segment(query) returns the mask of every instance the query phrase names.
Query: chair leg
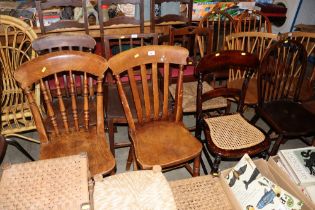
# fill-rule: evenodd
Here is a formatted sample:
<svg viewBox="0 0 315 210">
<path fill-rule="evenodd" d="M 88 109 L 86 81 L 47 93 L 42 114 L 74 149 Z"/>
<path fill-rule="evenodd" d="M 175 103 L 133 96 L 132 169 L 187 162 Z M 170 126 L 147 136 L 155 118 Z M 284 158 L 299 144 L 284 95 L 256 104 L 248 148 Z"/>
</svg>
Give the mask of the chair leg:
<svg viewBox="0 0 315 210">
<path fill-rule="evenodd" d="M 21 152 L 28 158 L 32 161 L 34 161 L 34 158 L 20 145 L 16 140 L 10 139 L 6 139 L 6 140 L 8 144 L 13 146 L 15 147 Z"/>
<path fill-rule="evenodd" d="M 126 165 L 126 171 L 129 171 L 132 163 L 133 161 L 133 153 L 132 155 L 133 151 L 132 150 L 133 146 L 131 146 L 129 150 L 128 157 Z"/>
<path fill-rule="evenodd" d="M 283 136 L 281 135 L 280 134 L 277 140 L 276 140 L 274 144 L 270 153 L 271 156 L 273 156 L 277 154 L 279 148 L 281 143 L 282 143 L 283 139 Z"/>
<path fill-rule="evenodd" d="M 216 155 L 213 163 L 213 167 L 211 171 L 211 172 L 213 175 L 217 175 L 219 170 L 219 165 L 221 161 L 221 157 L 217 155 L 217 157 Z"/>
<path fill-rule="evenodd" d="M 202 168 L 205 175 L 208 175 L 208 173 L 204 162 L 201 156 L 200 159 L 200 163 Z"/>
<path fill-rule="evenodd" d="M 193 168 L 193 177 L 199 176 L 200 174 L 200 162 L 201 154 L 199 155 L 194 159 Z"/>
<path fill-rule="evenodd" d="M 255 114 L 251 120 L 250 121 L 251 124 L 255 125 L 259 118 L 259 116 L 256 112 Z"/>
<path fill-rule="evenodd" d="M 114 124 L 112 120 L 113 119 L 108 119 L 108 131 L 109 139 L 110 149 L 114 157 L 115 157 L 115 149 L 114 134 Z"/>
</svg>

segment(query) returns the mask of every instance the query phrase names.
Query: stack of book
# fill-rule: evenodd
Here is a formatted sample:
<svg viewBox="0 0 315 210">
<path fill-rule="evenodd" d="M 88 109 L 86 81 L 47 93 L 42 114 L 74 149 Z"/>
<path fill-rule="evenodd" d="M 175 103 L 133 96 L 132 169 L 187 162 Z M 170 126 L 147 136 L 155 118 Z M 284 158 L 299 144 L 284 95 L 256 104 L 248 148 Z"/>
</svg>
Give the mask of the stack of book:
<svg viewBox="0 0 315 210">
<path fill-rule="evenodd" d="M 299 185 L 306 195 L 308 195 L 315 204 L 315 147 L 305 147 L 303 148 L 291 149 L 281 150 L 278 152 L 279 160 L 277 163 L 292 179 L 295 183 Z"/>
</svg>

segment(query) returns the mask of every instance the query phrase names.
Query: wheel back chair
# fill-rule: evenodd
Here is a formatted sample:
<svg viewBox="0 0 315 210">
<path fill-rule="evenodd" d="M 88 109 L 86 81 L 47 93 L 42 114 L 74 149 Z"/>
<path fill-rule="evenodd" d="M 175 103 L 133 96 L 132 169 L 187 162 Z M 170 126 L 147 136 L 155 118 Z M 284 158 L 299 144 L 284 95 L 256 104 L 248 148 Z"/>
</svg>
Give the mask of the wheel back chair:
<svg viewBox="0 0 315 210">
<path fill-rule="evenodd" d="M 30 26 L 21 20 L 10 16 L 0 15 L 0 30 L 1 34 L 0 47 L 0 64 L 2 89 L 1 106 L 1 134 L 8 138 L 11 137 L 15 137 L 30 141 L 39 143 L 38 139 L 29 136 L 26 132 L 34 131 L 36 128 L 33 116 L 26 98 L 22 90 L 14 78 L 14 72 L 21 64 L 32 59 L 36 56 L 35 51 L 32 50 L 31 43 L 37 36 Z M 34 95 L 36 103 L 40 104 L 40 94 L 39 87 L 37 84 L 34 90 Z"/>
<path fill-rule="evenodd" d="M 102 83 L 105 72 L 108 66 L 107 61 L 103 58 L 97 55 L 85 52 L 75 51 L 61 51 L 50 53 L 43 55 L 24 64 L 15 72 L 15 79 L 19 82 L 27 97 L 31 110 L 33 114 L 41 143 L 40 148 L 40 159 L 46 159 L 78 154 L 81 152 L 87 152 L 91 175 L 106 174 L 112 172 L 115 166 L 115 161 L 107 145 L 104 128 L 103 91 Z M 43 121 L 39 106 L 35 103 L 32 91 L 32 85 L 37 82 L 40 84 L 42 96 L 44 100 L 45 116 L 51 121 L 52 129 L 50 132 L 47 128 L 47 124 Z M 58 77 L 59 74 L 63 75 L 66 71 L 69 78 L 70 88 L 69 92 L 71 99 L 71 104 L 66 106 L 62 94 Z M 73 78 L 73 74 L 78 71 L 83 73 L 83 108 L 78 107 L 77 103 L 78 99 L 75 90 L 75 82 Z M 88 95 L 88 77 L 92 77 L 97 81 L 96 88 L 96 100 L 92 100 Z M 52 94 L 46 85 L 45 80 L 53 81 L 56 88 L 58 107 L 54 107 L 52 101 Z M 96 118 L 96 125 L 91 125 L 91 116 L 90 107 L 96 107 L 96 112 L 94 117 Z M 56 116 L 61 116 L 62 120 L 56 120 Z"/>
<path fill-rule="evenodd" d="M 109 66 L 112 71 L 117 81 L 118 90 L 128 123 L 129 127 L 129 134 L 132 142 L 132 146 L 129 155 L 127 165 L 128 170 L 132 162 L 135 171 L 140 166 L 141 169 L 149 169 L 156 165 L 160 165 L 164 169 L 177 166 L 185 165 L 189 172 L 194 176 L 199 176 L 200 155 L 202 147 L 199 141 L 189 133 L 182 123 L 182 100 L 183 92 L 182 88 L 183 80 L 183 67 L 186 63 L 188 55 L 188 50 L 182 47 L 166 46 L 145 46 L 128 50 L 116 55 L 109 60 Z M 172 64 L 179 67 L 179 72 L 174 109 L 170 109 L 169 77 Z M 132 96 L 131 100 L 127 98 L 126 92 L 121 80 L 124 73 L 128 75 Z M 164 76 L 163 81 L 159 82 L 158 75 L 158 69 L 161 65 L 164 69 Z M 136 70 L 140 71 L 141 79 L 137 81 L 134 74 Z M 131 106 L 136 107 L 136 116 L 132 116 Z M 192 170 L 188 163 L 194 161 Z M 146 75 L 150 70 L 150 78 Z"/>
<path fill-rule="evenodd" d="M 269 48 L 262 59 L 261 66 L 258 72 L 258 105 L 256 109 L 257 116 L 261 117 L 277 135 L 275 139 L 275 142 L 271 151 L 271 155 L 275 155 L 279 148 L 280 144 L 284 143 L 289 139 L 298 138 L 310 135 L 314 135 L 315 131 L 314 123 L 315 121 L 315 115 L 306 110 L 299 101 L 299 97 L 303 80 L 304 80 L 305 72 L 307 61 L 307 53 L 303 45 L 296 41 L 292 40 L 284 40 L 279 41 Z M 254 122 L 258 119 L 256 116 Z"/>
<path fill-rule="evenodd" d="M 269 20 L 269 18 L 259 11 L 255 10 L 246 10 L 242 13 L 241 13 L 236 22 L 237 33 L 238 32 L 248 32 L 252 31 L 257 32 L 261 32 L 272 33 L 272 30 L 271 23 Z"/>
<path fill-rule="evenodd" d="M 196 131 L 195 136 L 203 142 L 205 142 L 209 151 L 214 157 L 213 163 L 205 147 L 203 150 L 211 168 L 213 174 L 217 173 L 219 169 L 219 165 L 222 158 L 229 159 L 241 158 L 246 153 L 252 156 L 260 154 L 264 157 L 267 157 L 270 142 L 260 130 L 249 123 L 243 116 L 243 107 L 244 99 L 249 79 L 259 66 L 259 61 L 256 56 L 246 52 L 240 51 L 223 51 L 216 53 L 207 55 L 201 60 L 197 66 L 198 79 L 197 102 L 197 108 Z M 214 80 L 227 77 L 228 73 L 231 68 L 238 69 L 246 74 L 242 89 L 224 87 L 220 87 L 209 91 L 203 91 L 203 80 L 209 77 Z M 202 104 L 211 99 L 219 96 L 235 99 L 237 103 L 236 112 L 225 113 L 217 116 L 209 115 L 203 111 Z M 204 132 L 205 140 L 201 139 L 202 130 Z"/>
</svg>

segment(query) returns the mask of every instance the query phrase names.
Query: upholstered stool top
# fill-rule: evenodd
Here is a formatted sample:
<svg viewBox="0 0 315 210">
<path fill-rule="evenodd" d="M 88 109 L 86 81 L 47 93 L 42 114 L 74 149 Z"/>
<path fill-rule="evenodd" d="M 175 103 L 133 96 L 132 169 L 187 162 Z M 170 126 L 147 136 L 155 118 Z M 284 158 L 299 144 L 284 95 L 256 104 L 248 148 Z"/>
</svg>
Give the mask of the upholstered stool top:
<svg viewBox="0 0 315 210">
<path fill-rule="evenodd" d="M 221 149 L 232 150 L 247 148 L 258 144 L 264 141 L 265 137 L 264 134 L 255 127 L 249 123 L 239 114 L 233 114 L 231 115 L 222 116 L 216 117 L 206 118 L 205 120 L 209 127 L 210 131 L 211 138 L 214 144 Z"/>
<path fill-rule="evenodd" d="M 53 159 L 42 160 L 20 164 L 8 165 L 4 169 L 0 184 L 0 209 L 12 210 L 21 209 L 62 209 L 66 210 L 73 209 L 81 209 L 82 206 L 89 206 L 88 173 L 88 162 L 86 153 L 81 153 L 83 154 Z"/>
<path fill-rule="evenodd" d="M 183 83 L 183 111 L 186 112 L 196 112 L 196 107 L 197 87 L 197 81 L 193 82 L 187 82 Z M 219 97 L 209 100 L 204 103 L 203 104 L 203 110 L 214 109 L 223 108 L 227 106 L 227 100 L 223 97 Z M 214 89 L 211 87 L 207 82 L 203 82 L 203 92 L 206 92 Z M 169 88 L 173 98 L 175 98 L 176 84 L 172 84 Z"/>
<path fill-rule="evenodd" d="M 167 181 L 161 171 L 160 166 L 159 169 L 136 171 L 123 173 L 107 177 L 101 180 L 95 180 L 94 193 L 93 192 L 94 204 L 94 210 L 100 210 L 132 209 L 171 210 L 176 209 L 176 207 L 171 190 Z"/>
</svg>

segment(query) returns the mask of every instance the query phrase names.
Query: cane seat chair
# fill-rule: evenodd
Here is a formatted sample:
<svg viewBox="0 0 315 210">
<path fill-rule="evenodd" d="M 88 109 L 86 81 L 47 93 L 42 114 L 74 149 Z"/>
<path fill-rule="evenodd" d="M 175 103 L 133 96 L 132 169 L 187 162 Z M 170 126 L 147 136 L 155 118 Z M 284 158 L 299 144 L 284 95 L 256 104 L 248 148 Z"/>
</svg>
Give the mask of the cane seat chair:
<svg viewBox="0 0 315 210">
<path fill-rule="evenodd" d="M 279 41 L 269 48 L 262 59 L 260 68 L 258 72 L 258 105 L 256 109 L 257 116 L 262 118 L 277 135 L 275 142 L 271 151 L 271 155 L 275 155 L 279 148 L 280 144 L 285 143 L 286 140 L 299 138 L 305 136 L 314 135 L 315 131 L 314 123 L 315 121 L 315 115 L 305 109 L 299 101 L 299 97 L 303 80 L 304 80 L 305 72 L 307 61 L 307 53 L 303 45 L 296 41 L 292 40 L 284 40 Z"/>
<path fill-rule="evenodd" d="M 227 50 L 239 50 L 247 52 L 254 54 L 261 60 L 266 50 L 274 43 L 278 40 L 278 36 L 275 34 L 263 32 L 237 32 L 239 33 L 234 33 L 230 35 L 226 36 Z M 245 101 L 244 99 L 244 104 L 249 106 L 253 106 L 257 105 L 258 101 L 257 88 L 257 73 L 249 80 L 248 88 L 246 92 Z M 242 74 L 236 69 L 231 69 L 229 73 L 229 78 L 227 83 L 228 87 L 241 89 L 244 79 L 244 74 Z"/>
<path fill-rule="evenodd" d="M 39 142 L 36 138 L 30 137 L 27 132 L 36 130 L 35 123 L 31 111 L 24 93 L 15 80 L 13 76 L 14 72 L 22 63 L 32 59 L 37 55 L 32 49 L 31 42 L 38 37 L 29 25 L 19 19 L 10 16 L 0 15 L 0 30 L 1 34 L 0 49 L 0 66 L 2 77 L 2 85 L 3 91 L 1 99 L 1 134 L 7 137 L 16 137 L 34 142 Z M 34 93 L 35 99 L 38 104 L 40 103 L 39 90 L 39 86 L 35 86 Z"/>
<path fill-rule="evenodd" d="M 38 55 L 42 55 L 53 52 L 57 51 L 68 50 L 72 50 L 88 52 L 92 52 L 96 44 L 96 42 L 93 37 L 85 34 L 76 35 L 70 34 L 51 34 L 42 36 L 36 39 L 32 43 L 32 48 L 36 51 Z M 77 105 L 79 109 L 83 109 L 83 86 L 84 88 L 83 79 L 83 74 L 78 72 L 73 73 L 75 83 L 74 88 L 77 95 Z M 59 76 L 60 89 L 63 97 L 64 102 L 67 106 L 71 106 L 71 101 L 69 79 L 68 75 L 64 74 Z M 55 87 L 54 83 L 53 78 L 52 81 L 47 80 L 45 86 L 50 90 L 53 107 L 57 107 L 59 106 L 57 98 L 58 98 L 56 85 Z M 89 90 L 89 97 L 95 100 L 95 90 L 96 80 L 89 78 L 88 88 Z M 90 107 L 91 117 L 90 122 L 91 126 L 96 124 L 95 112 L 96 114 L 96 107 Z M 50 121 L 47 117 L 44 122 L 47 126 L 48 130 L 51 130 L 53 127 L 50 122 Z M 60 116 L 55 119 L 62 119 Z"/>
<path fill-rule="evenodd" d="M 105 112 L 108 129 L 110 147 L 114 156 L 116 148 L 126 147 L 130 146 L 130 141 L 128 140 L 115 139 L 115 133 L 117 126 L 115 125 L 127 125 L 127 120 L 119 96 L 116 84 L 112 77 L 112 73 L 108 72 L 106 76 L 106 81 L 104 90 L 105 94 Z M 105 55 L 107 60 L 111 58 L 111 57 L 124 51 L 132 48 L 149 45 L 157 45 L 158 41 L 158 36 L 154 33 L 146 33 L 142 34 L 122 35 L 104 35 Z M 121 78 L 126 90 L 127 97 L 132 98 L 132 94 L 127 76 Z M 136 111 L 135 107 L 131 105 L 131 110 L 134 116 L 136 116 Z M 141 80 L 141 77 L 138 72 L 136 72 L 137 76 L 136 75 L 137 80 Z"/>
<path fill-rule="evenodd" d="M 305 48 L 306 49 L 308 58 L 312 57 L 311 56 L 315 51 L 315 33 L 307 32 L 296 31 L 294 32 L 289 32 L 281 35 L 283 40 L 284 39 L 290 39 L 295 40 L 301 43 Z M 307 102 L 311 100 L 315 100 L 314 81 L 315 83 L 315 66 L 313 63 L 313 70 L 309 73 L 311 74 L 306 74 L 306 75 L 302 84 L 301 90 L 300 97 L 299 99 L 304 102 Z"/>
<path fill-rule="evenodd" d="M 248 32 L 252 31 L 257 32 L 261 32 L 272 33 L 272 30 L 271 23 L 269 20 L 269 18 L 259 11 L 255 10 L 245 10 L 244 12 L 239 15 L 237 22 L 236 21 L 237 32 Z"/>
<path fill-rule="evenodd" d="M 185 25 L 191 25 L 192 21 L 193 0 L 150 0 L 151 4 L 150 11 L 150 28 L 151 32 L 155 32 L 155 25 L 168 22 L 179 22 L 184 24 Z M 180 4 L 186 5 L 187 7 L 187 12 L 185 15 L 179 14 L 161 14 L 161 10 L 158 15 L 155 9 L 156 4 L 160 9 L 163 3 L 168 3 L 170 2 L 177 2 Z"/>
<path fill-rule="evenodd" d="M 214 10 L 209 12 L 205 15 L 203 17 L 200 21 L 199 23 L 199 27 L 206 28 L 212 27 L 214 32 L 213 33 L 213 38 L 211 42 L 212 44 L 212 48 L 209 52 L 214 52 L 226 49 L 225 37 L 231 34 L 236 32 L 236 27 L 234 19 L 229 14 L 224 11 L 218 10 Z"/>
<path fill-rule="evenodd" d="M 113 73 L 117 81 L 117 86 L 129 126 L 129 134 L 131 138 L 132 144 L 127 164 L 128 170 L 133 160 L 135 171 L 140 166 L 141 169 L 149 169 L 156 165 L 161 165 L 162 169 L 184 165 L 193 176 L 199 176 L 200 155 L 202 147 L 199 141 L 189 133 L 182 123 L 182 91 L 183 67 L 186 63 L 188 55 L 187 49 L 181 47 L 167 46 L 158 46 L 145 46 L 128 50 L 116 55 L 109 60 L 109 66 Z M 174 108 L 170 112 L 169 87 L 169 80 L 168 76 L 172 67 L 171 64 L 180 66 L 180 68 L 177 85 L 177 90 Z M 132 99 L 128 101 L 121 79 L 121 73 L 128 73 L 130 85 L 133 95 Z M 158 77 L 158 68 L 161 64 L 164 68 L 164 77 L 163 81 L 159 82 Z M 134 71 L 138 69 L 141 73 L 140 89 L 134 77 Z M 136 109 L 136 117 L 133 117 L 130 107 L 133 102 Z M 150 80 L 147 76 L 147 71 L 151 71 Z M 188 163 L 194 161 L 192 170 Z M 153 87 L 151 92 L 149 85 Z"/>
<path fill-rule="evenodd" d="M 222 158 L 228 159 L 231 158 L 240 158 L 246 153 L 253 156 L 260 154 L 264 157 L 266 157 L 270 144 L 269 140 L 265 136 L 259 129 L 249 123 L 243 116 L 243 105 L 244 97 L 251 74 L 255 72 L 259 66 L 259 61 L 256 56 L 246 52 L 240 51 L 224 51 L 213 54 L 210 54 L 201 59 L 197 67 L 198 77 L 197 107 L 196 137 L 205 142 L 209 151 L 214 157 L 214 162 L 210 159 L 209 155 L 205 155 L 211 167 L 212 173 L 217 173 L 219 169 L 219 165 Z M 246 74 L 242 89 L 238 89 L 225 87 L 221 87 L 216 89 L 205 92 L 203 92 L 202 83 L 204 78 L 208 75 L 215 79 L 223 76 L 227 76 L 230 68 L 242 69 Z M 219 96 L 236 99 L 237 103 L 237 107 L 236 112 L 225 113 L 218 116 L 208 116 L 202 109 L 202 104 L 208 100 Z M 201 139 L 202 130 L 204 132 L 205 140 Z M 203 152 L 207 153 L 206 148 Z"/>
<path fill-rule="evenodd" d="M 87 152 L 91 175 L 106 174 L 110 173 L 115 167 L 115 161 L 107 145 L 104 127 L 103 92 L 102 84 L 104 73 L 108 66 L 107 61 L 101 57 L 90 53 L 77 51 L 61 51 L 45 54 L 24 64 L 15 72 L 15 78 L 20 84 L 27 96 L 35 121 L 41 143 L 40 146 L 40 159 L 45 159 L 54 158 L 78 154 L 82 152 Z M 31 90 L 32 86 L 35 82 L 39 82 L 41 87 L 41 91 L 44 102 L 45 113 L 51 122 L 53 130 L 48 132 L 47 126 L 44 122 L 39 108 L 35 102 Z M 70 84 L 70 88 L 71 104 L 68 106 L 64 103 L 58 78 L 58 74 L 68 72 Z M 73 74 L 78 71 L 83 72 L 83 97 L 84 105 L 82 110 L 77 104 L 77 96 L 75 92 Z M 51 93 L 44 83 L 46 79 L 51 80 L 53 77 L 57 92 L 58 107 L 52 107 Z M 93 77 L 97 80 L 96 91 L 96 100 L 92 100 L 88 95 L 88 76 Z M 90 108 L 96 106 L 96 125 L 90 125 L 91 114 Z M 59 115 L 62 119 L 56 120 Z"/>
<path fill-rule="evenodd" d="M 87 4 L 86 0 L 66 0 L 68 1 L 60 0 L 48 0 L 44 1 L 35 1 L 36 6 L 36 10 L 38 14 L 38 17 L 41 31 L 42 35 L 52 31 L 56 31 L 57 29 L 68 28 L 75 28 L 84 29 L 86 34 L 89 34 L 89 29 L 87 9 Z M 73 7 L 77 7 L 82 8 L 83 18 L 83 23 L 79 22 L 78 20 L 70 19 L 63 19 L 54 23 L 52 23 L 49 25 L 45 25 L 44 20 L 45 10 L 48 10 L 58 8 Z"/>
</svg>

